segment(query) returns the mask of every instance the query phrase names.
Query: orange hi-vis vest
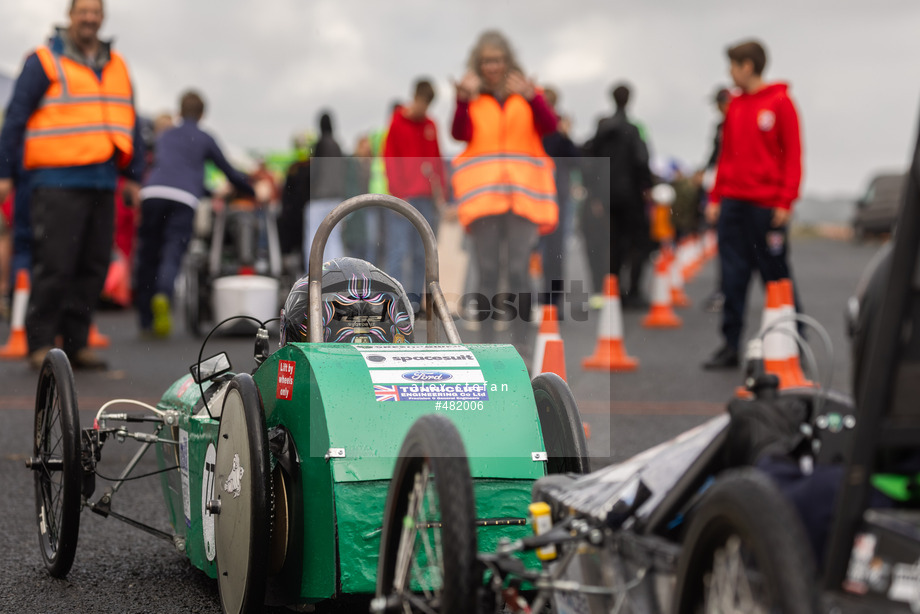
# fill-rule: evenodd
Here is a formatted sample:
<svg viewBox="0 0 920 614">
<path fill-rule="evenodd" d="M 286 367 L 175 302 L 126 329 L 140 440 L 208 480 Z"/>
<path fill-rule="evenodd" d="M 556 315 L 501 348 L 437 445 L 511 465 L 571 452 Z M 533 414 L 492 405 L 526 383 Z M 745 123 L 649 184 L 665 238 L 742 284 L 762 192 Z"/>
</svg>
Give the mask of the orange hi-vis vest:
<svg viewBox="0 0 920 614">
<path fill-rule="evenodd" d="M 112 52 L 110 60 L 102 70 L 101 81 L 92 69 L 68 58 L 55 54 L 46 45 L 35 50 L 50 84 L 36 111 L 32 114 L 26 126 L 23 163 L 26 169 L 80 166 L 107 162 L 118 152 L 116 163 L 122 168 L 128 167 L 133 155 L 133 131 L 136 120 L 129 75 L 124 61 L 119 54 Z"/>
<path fill-rule="evenodd" d="M 543 148 L 540 137 L 535 128 L 533 114 L 529 104 L 521 95 L 510 95 L 502 107 L 493 96 L 482 95 L 471 102 L 469 110 L 473 127 L 473 134 L 466 150 L 454 160 L 452 182 L 455 196 L 459 204 L 458 217 L 464 228 L 477 219 L 510 211 L 535 223 L 541 236 L 554 231 L 558 221 L 558 210 L 554 177 L 554 164 Z"/>
</svg>

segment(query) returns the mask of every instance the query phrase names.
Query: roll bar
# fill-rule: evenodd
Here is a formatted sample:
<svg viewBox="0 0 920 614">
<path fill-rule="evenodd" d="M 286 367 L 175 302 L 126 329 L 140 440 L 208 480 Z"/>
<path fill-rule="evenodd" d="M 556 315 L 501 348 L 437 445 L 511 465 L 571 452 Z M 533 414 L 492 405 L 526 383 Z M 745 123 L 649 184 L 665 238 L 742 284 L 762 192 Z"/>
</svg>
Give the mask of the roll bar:
<svg viewBox="0 0 920 614">
<path fill-rule="evenodd" d="M 454 322 L 447 308 L 447 304 L 439 284 L 439 264 L 436 238 L 428 223 L 419 211 L 403 200 L 390 195 L 376 194 L 365 194 L 350 198 L 337 206 L 327 215 L 316 231 L 309 255 L 309 272 L 308 305 L 309 325 L 308 338 L 310 342 L 323 342 L 322 311 L 322 273 L 323 255 L 326 243 L 333 227 L 348 215 L 361 209 L 377 206 L 392 210 L 408 219 L 416 229 L 421 237 L 425 253 L 425 293 L 428 310 L 426 314 L 428 343 L 438 343 L 438 330 L 432 318 L 432 308 L 443 326 L 449 343 L 456 344 L 461 342 Z"/>
</svg>

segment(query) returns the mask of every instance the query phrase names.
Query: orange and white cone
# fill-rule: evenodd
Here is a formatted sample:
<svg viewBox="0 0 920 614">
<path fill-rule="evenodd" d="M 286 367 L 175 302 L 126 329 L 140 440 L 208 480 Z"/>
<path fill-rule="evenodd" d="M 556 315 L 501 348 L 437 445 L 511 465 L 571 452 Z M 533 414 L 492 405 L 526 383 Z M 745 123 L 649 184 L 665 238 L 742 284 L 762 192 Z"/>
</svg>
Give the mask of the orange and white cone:
<svg viewBox="0 0 920 614">
<path fill-rule="evenodd" d="M 670 272 L 668 260 L 663 253 L 659 253 L 655 263 L 655 270 L 652 285 L 651 309 L 642 322 L 642 326 L 648 328 L 676 328 L 682 326 L 682 321 L 674 312 L 672 306 Z"/>
<path fill-rule="evenodd" d="M 679 308 L 685 308 L 691 305 L 690 299 L 686 293 L 684 287 L 684 278 L 679 256 L 675 257 L 668 248 L 669 267 L 671 283 L 671 296 L 673 306 Z M 678 249 L 678 254 L 680 253 L 680 249 Z"/>
<path fill-rule="evenodd" d="M 796 325 L 790 317 L 795 314 L 794 301 L 792 300 L 791 285 L 786 279 L 767 283 L 766 288 L 767 293 L 760 334 L 763 335 L 763 348 L 764 370 L 779 377 L 779 390 L 812 385 L 802 374 L 799 359 L 798 345 L 795 339 Z"/>
<path fill-rule="evenodd" d="M 598 341 L 594 354 L 582 360 L 582 367 L 587 370 L 624 371 L 631 371 L 636 370 L 639 364 L 638 360 L 627 355 L 623 340 L 623 323 L 617 276 L 610 274 L 605 277 L 604 298 L 604 304 L 600 312 L 600 317 L 598 329 Z"/>
<path fill-rule="evenodd" d="M 711 229 L 705 232 L 703 236 L 703 253 L 706 260 L 714 259 L 718 254 L 717 232 Z"/>
<path fill-rule="evenodd" d="M 95 323 L 91 323 L 87 340 L 87 345 L 92 348 L 107 348 L 110 344 L 110 340 L 108 336 L 100 333 Z"/>
<path fill-rule="evenodd" d="M 692 236 L 687 239 L 687 263 L 684 276 L 685 280 L 689 281 L 695 278 L 700 272 L 705 262 L 703 255 L 702 247 L 698 237 Z"/>
<path fill-rule="evenodd" d="M 25 319 L 30 293 L 29 271 L 21 268 L 17 273 L 13 297 L 13 303 L 11 313 L 11 329 L 8 341 L 0 350 L 0 358 L 9 359 L 19 359 L 28 356 L 28 345 L 25 328 Z"/>
<path fill-rule="evenodd" d="M 693 256 L 691 252 L 691 247 L 688 239 L 684 238 L 679 243 L 676 252 L 676 256 L 681 275 L 684 281 L 687 282 L 691 280 L 692 274 L 692 264 Z"/>
<path fill-rule="evenodd" d="M 806 378 L 802 369 L 800 359 L 800 349 L 796 339 L 798 327 L 794 318 L 796 314 L 794 292 L 792 281 L 787 278 L 779 281 L 783 306 L 783 315 L 784 319 L 781 325 L 789 332 L 785 335 L 790 339 L 790 350 L 786 370 L 788 387 L 813 387 L 814 383 Z"/>
<path fill-rule="evenodd" d="M 564 380 L 566 380 L 566 372 L 564 346 L 562 339 L 557 339 L 551 338 L 546 340 L 544 354 L 541 367 L 539 373 L 554 373 L 560 376 Z"/>
<path fill-rule="evenodd" d="M 544 358 L 546 351 L 547 342 L 550 340 L 561 340 L 558 323 L 558 317 L 555 305 L 544 305 L 540 327 L 536 338 L 532 366 L 533 375 L 543 372 Z"/>
</svg>

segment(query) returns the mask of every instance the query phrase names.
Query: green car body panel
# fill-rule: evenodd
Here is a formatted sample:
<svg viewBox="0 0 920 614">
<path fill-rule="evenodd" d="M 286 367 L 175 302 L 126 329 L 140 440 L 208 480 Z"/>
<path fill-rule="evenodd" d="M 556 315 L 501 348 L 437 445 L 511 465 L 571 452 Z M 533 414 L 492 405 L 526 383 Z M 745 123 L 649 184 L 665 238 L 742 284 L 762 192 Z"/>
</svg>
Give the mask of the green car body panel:
<svg viewBox="0 0 920 614">
<path fill-rule="evenodd" d="M 545 463 L 534 460 L 533 453 L 545 450 L 528 371 L 517 352 L 510 345 L 430 345 L 416 344 L 368 345 L 291 343 L 274 352 L 253 374 L 262 399 L 267 429 L 283 427 L 296 445 L 296 476 L 286 476 L 289 526 L 288 550 L 284 568 L 270 580 L 271 600 L 283 603 L 319 601 L 345 594 L 374 592 L 381 525 L 388 486 L 400 446 L 412 423 L 421 415 L 438 412 L 453 419 L 465 443 L 474 482 L 478 519 L 525 517 L 533 480 L 545 475 Z M 209 484 L 209 447 L 217 445 L 218 421 L 202 411 L 200 388 L 186 375 L 169 388 L 158 407 L 177 410 L 181 413 L 179 428 L 174 430 L 180 446 L 161 445 L 157 447 L 161 468 L 180 466 L 180 471 L 164 472 L 161 482 L 175 534 L 185 539 L 185 550 L 192 563 L 214 578 L 213 529 L 208 540 L 208 519 L 203 510 Z M 527 526 L 486 526 L 478 530 L 480 550 L 493 550 L 501 537 L 517 538 L 530 532 Z"/>
</svg>

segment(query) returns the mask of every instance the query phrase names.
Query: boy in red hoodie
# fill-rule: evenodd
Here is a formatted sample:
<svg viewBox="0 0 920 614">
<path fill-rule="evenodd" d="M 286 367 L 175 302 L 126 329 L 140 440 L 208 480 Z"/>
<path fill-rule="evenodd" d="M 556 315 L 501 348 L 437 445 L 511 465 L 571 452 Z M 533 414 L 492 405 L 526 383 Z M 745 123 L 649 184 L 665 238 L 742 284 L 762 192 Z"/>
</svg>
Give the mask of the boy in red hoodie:
<svg viewBox="0 0 920 614">
<path fill-rule="evenodd" d="M 708 369 L 736 368 L 739 363 L 739 346 L 748 286 L 753 269 L 758 270 L 764 283 L 791 277 L 787 256 L 788 223 L 791 216 L 792 203 L 798 198 L 802 172 L 802 154 L 798 116 L 785 83 L 766 83 L 761 76 L 767 60 L 764 47 L 756 41 L 747 41 L 729 48 L 730 74 L 740 93 L 729 102 L 724 124 L 722 147 L 718 162 L 716 179 L 705 214 L 710 223 L 718 223 L 719 254 L 722 273 L 722 291 L 725 297 L 722 325 L 724 344 L 703 366 Z"/>
<path fill-rule="evenodd" d="M 420 79 L 415 82 L 413 101 L 408 105 L 398 107 L 393 114 L 383 151 L 390 194 L 407 201 L 425 217 L 435 234 L 437 235 L 439 218 L 438 208 L 446 186 L 444 166 L 440 154 L 436 126 L 426 113 L 435 95 L 431 81 Z M 402 279 L 414 308 L 418 311 L 424 291 L 425 255 L 419 234 L 407 219 L 400 215 L 390 214 L 384 216 L 385 248 L 384 268 L 398 279 Z M 403 264 L 409 264 L 409 273 L 404 273 Z"/>
</svg>

